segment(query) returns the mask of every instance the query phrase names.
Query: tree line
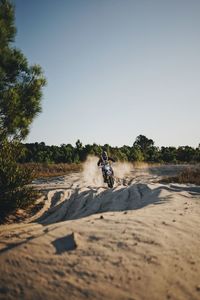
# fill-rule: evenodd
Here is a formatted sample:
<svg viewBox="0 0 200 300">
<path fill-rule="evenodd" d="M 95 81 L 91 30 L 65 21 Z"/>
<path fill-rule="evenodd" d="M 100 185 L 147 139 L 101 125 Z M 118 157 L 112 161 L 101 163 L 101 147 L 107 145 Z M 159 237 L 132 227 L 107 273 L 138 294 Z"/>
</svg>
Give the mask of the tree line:
<svg viewBox="0 0 200 300">
<path fill-rule="evenodd" d="M 88 155 L 101 156 L 102 149 L 106 149 L 109 155 L 117 161 L 140 162 L 140 161 L 160 163 L 189 163 L 200 162 L 200 147 L 194 148 L 189 146 L 171 147 L 156 147 L 154 141 L 143 135 L 138 135 L 132 146 L 113 147 L 107 144 L 103 145 L 91 144 L 83 145 L 79 139 L 74 146 L 67 144 L 63 144 L 59 146 L 52 145 L 52 146 L 45 145 L 45 142 L 37 143 L 28 143 L 24 144 L 24 155 L 20 158 L 19 162 L 24 163 L 34 162 L 39 163 L 80 163 L 85 161 Z"/>
</svg>

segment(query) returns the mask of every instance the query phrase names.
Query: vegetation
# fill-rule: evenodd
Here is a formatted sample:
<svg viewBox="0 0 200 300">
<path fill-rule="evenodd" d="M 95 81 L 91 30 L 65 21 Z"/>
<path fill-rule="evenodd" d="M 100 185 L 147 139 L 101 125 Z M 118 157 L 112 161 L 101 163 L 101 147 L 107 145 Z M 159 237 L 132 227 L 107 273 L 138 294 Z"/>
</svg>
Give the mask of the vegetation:
<svg viewBox="0 0 200 300">
<path fill-rule="evenodd" d="M 20 50 L 13 46 L 16 30 L 14 23 L 14 10 L 13 6 L 9 0 L 0 0 L 0 43 L 1 47 L 0 52 L 0 151 L 0 222 L 8 212 L 15 210 L 17 207 L 24 207 L 29 204 L 35 197 L 35 192 L 26 185 L 32 181 L 32 172 L 21 167 L 17 163 L 21 158 L 24 153 L 21 141 L 26 137 L 29 131 L 29 127 L 35 117 L 41 110 L 41 91 L 45 83 L 41 68 L 37 65 L 29 66 L 26 58 Z"/>
<path fill-rule="evenodd" d="M 115 159 L 120 161 L 139 162 L 143 161 L 157 163 L 193 163 L 200 162 L 200 146 L 196 148 L 197 149 L 188 146 L 184 146 L 176 148 L 174 147 L 163 147 L 159 148 L 154 145 L 154 141 L 142 135 L 139 135 L 134 142 L 132 147 L 124 145 L 123 147 L 112 147 L 107 144 L 102 146 L 97 144 L 83 146 L 79 139 L 74 147 L 70 144 L 63 144 L 60 146 L 47 146 L 44 142 L 38 143 L 25 144 L 25 153 L 23 157 L 18 162 L 25 163 L 44 163 L 51 164 L 66 163 L 70 164 L 73 163 L 77 164 L 85 161 L 85 160 L 88 155 L 93 155 L 100 156 L 103 146 L 107 150 L 109 155 Z"/>
<path fill-rule="evenodd" d="M 29 169 L 32 172 L 34 180 L 35 178 L 54 177 L 64 175 L 71 172 L 80 172 L 82 169 L 82 165 L 80 164 L 73 164 L 60 163 L 56 164 L 52 163 L 53 164 L 43 163 L 29 163 L 25 164 L 20 164 L 19 166 L 24 169 L 27 170 Z"/>
<path fill-rule="evenodd" d="M 191 166 L 184 169 L 179 175 L 172 177 L 165 178 L 160 181 L 163 183 L 169 183 L 173 182 L 177 183 L 181 183 L 185 184 L 186 183 L 200 185 L 200 165 L 199 165 L 191 167 Z"/>
<path fill-rule="evenodd" d="M 17 144 L 13 143 L 4 142 L 3 145 L 1 143 L 0 166 L 0 221 L 2 221 L 8 213 L 13 211 L 19 208 L 24 208 L 33 202 L 34 199 L 36 199 L 37 194 L 32 187 L 27 185 L 32 181 L 33 177 L 33 170 L 27 169 L 20 165 L 14 160 L 14 156 L 19 154 L 16 152 L 20 151 L 20 147 Z"/>
</svg>

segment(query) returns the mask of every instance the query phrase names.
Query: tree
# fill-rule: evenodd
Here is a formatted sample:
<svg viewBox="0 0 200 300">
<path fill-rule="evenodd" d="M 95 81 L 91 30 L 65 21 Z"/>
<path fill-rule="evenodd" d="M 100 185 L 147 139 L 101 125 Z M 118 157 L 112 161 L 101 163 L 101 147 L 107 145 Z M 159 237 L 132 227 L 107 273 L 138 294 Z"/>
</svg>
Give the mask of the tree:
<svg viewBox="0 0 200 300">
<path fill-rule="evenodd" d="M 1 46 L 0 57 L 0 140 L 10 137 L 13 138 L 22 139 L 26 137 L 29 131 L 29 127 L 35 117 L 41 110 L 41 89 L 45 84 L 45 79 L 42 73 L 41 67 L 37 65 L 29 66 L 27 60 L 20 50 L 15 48 L 12 44 L 14 40 L 16 32 L 14 25 L 14 9 L 9 0 L 0 0 L 0 42 Z"/>
<path fill-rule="evenodd" d="M 195 156 L 195 149 L 189 146 L 180 146 L 182 147 L 178 147 L 177 152 L 177 160 L 181 161 L 182 162 L 190 162 L 194 160 Z"/>
<path fill-rule="evenodd" d="M 194 157 L 194 161 L 199 162 L 200 162 L 200 143 L 198 148 L 196 148 Z"/>
<path fill-rule="evenodd" d="M 162 161 L 169 163 L 170 162 L 176 162 L 177 152 L 176 148 L 174 147 L 161 147 L 161 157 Z"/>
<path fill-rule="evenodd" d="M 135 145 L 134 148 L 133 146 L 130 152 L 130 161 L 142 161 L 144 160 L 144 156 L 142 151 L 141 151 L 140 147 L 139 147 Z"/>
<path fill-rule="evenodd" d="M 137 137 L 133 145 L 133 146 L 137 146 L 144 152 L 146 152 L 148 148 L 152 147 L 153 145 L 154 147 L 154 141 L 152 139 L 148 139 L 147 137 L 143 135 L 141 135 L 137 136 Z"/>
<path fill-rule="evenodd" d="M 138 147 L 136 148 L 140 149 L 143 154 L 145 160 L 148 160 L 149 156 L 148 158 L 148 152 L 154 145 L 154 141 L 152 139 L 148 139 L 147 137 L 143 135 L 138 135 L 133 145 L 133 147 Z"/>
<path fill-rule="evenodd" d="M 76 148 L 78 151 L 82 150 L 83 146 L 80 140 L 78 139 L 76 142 Z"/>
<path fill-rule="evenodd" d="M 24 186 L 31 181 L 31 174 L 27 172 L 22 171 L 16 162 L 20 158 L 22 151 L 20 142 L 26 137 L 29 131 L 29 127 L 33 120 L 41 110 L 41 106 L 42 88 L 45 84 L 45 79 L 42 72 L 41 67 L 37 65 L 29 66 L 26 58 L 19 49 L 13 46 L 16 30 L 14 23 L 14 8 L 9 0 L 0 0 L 0 84 L 0 162 L 4 162 L 0 164 L 0 190 L 1 212 L 4 206 L 4 211 L 9 211 L 17 207 L 21 207 L 23 201 L 23 205 L 30 202 L 30 190 Z M 20 201 L 17 200 L 20 194 Z M 4 155 L 9 152 L 9 155 Z"/>
<path fill-rule="evenodd" d="M 148 148 L 146 152 L 146 160 L 149 162 L 159 162 L 160 160 L 160 152 L 158 147 L 152 146 Z"/>
</svg>

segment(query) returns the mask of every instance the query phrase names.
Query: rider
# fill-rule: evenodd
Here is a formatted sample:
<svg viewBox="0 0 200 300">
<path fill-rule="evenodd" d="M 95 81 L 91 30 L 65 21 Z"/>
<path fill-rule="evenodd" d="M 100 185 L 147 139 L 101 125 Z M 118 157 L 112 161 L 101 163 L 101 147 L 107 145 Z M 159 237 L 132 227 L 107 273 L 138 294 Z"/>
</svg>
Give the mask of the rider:
<svg viewBox="0 0 200 300">
<path fill-rule="evenodd" d="M 115 162 L 115 160 L 113 158 L 109 157 L 105 149 L 103 149 L 101 156 L 97 164 L 99 167 L 101 164 L 102 168 L 102 173 L 104 180 L 104 182 L 106 182 L 105 169 L 106 168 L 104 168 L 106 164 L 107 164 L 109 160 L 113 162 Z"/>
</svg>

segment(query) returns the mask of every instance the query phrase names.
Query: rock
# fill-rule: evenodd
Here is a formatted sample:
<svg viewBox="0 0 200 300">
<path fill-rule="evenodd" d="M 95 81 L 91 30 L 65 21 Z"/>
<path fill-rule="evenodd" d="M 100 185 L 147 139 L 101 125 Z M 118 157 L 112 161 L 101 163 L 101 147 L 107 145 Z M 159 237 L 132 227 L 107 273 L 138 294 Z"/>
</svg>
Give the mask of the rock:
<svg viewBox="0 0 200 300">
<path fill-rule="evenodd" d="M 196 286 L 196 290 L 199 292 L 200 292 L 200 284 Z"/>
<path fill-rule="evenodd" d="M 53 245 L 56 249 L 56 254 L 62 254 L 63 252 L 75 250 L 77 247 L 77 238 L 75 238 L 75 236 L 74 232 L 71 232 L 73 233 L 68 235 L 57 239 L 52 242 Z"/>
</svg>

